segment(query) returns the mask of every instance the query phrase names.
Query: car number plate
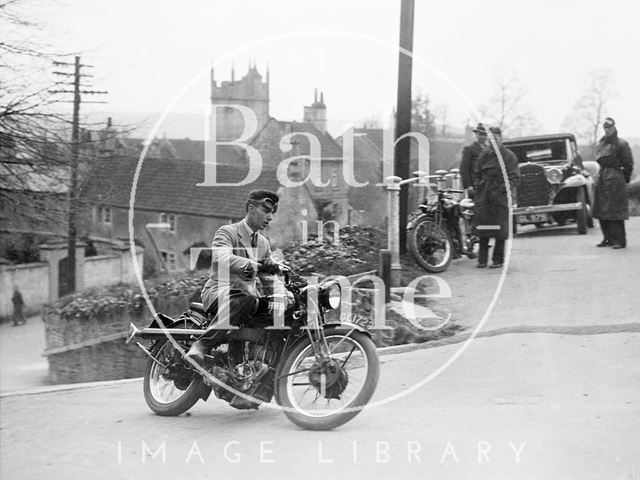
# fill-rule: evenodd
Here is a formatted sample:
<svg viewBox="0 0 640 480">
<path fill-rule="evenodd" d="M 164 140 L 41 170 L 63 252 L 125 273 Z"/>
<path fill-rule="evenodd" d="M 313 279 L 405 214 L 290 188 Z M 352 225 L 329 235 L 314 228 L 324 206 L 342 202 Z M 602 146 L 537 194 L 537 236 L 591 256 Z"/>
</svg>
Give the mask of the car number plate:
<svg viewBox="0 0 640 480">
<path fill-rule="evenodd" d="M 548 222 L 549 218 L 547 213 L 533 213 L 529 214 L 523 214 L 517 216 L 517 222 L 525 224 L 526 223 L 537 223 Z"/>
</svg>

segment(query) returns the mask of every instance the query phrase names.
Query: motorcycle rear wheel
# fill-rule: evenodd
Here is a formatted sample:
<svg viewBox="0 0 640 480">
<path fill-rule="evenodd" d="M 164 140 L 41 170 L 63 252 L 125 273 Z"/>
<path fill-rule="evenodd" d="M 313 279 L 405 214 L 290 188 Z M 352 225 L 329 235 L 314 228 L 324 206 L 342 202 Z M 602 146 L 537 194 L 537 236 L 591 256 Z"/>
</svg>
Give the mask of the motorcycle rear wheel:
<svg viewBox="0 0 640 480">
<path fill-rule="evenodd" d="M 151 410 L 158 415 L 165 416 L 177 416 L 189 410 L 203 395 L 203 390 L 207 388 L 202 381 L 202 377 L 194 372 L 186 376 L 179 377 L 179 383 L 164 376 L 167 372 L 167 367 L 172 355 L 182 355 L 167 338 L 156 342 L 151 351 L 152 356 L 166 366 L 162 367 L 152 360 L 148 360 L 144 375 L 143 391 L 146 402 Z"/>
<path fill-rule="evenodd" d="M 314 352 L 315 345 L 307 337 L 292 350 L 276 374 L 276 402 L 284 408 L 284 413 L 292 422 L 302 428 L 310 430 L 328 430 L 341 426 L 354 418 L 371 399 L 379 380 L 379 359 L 374 343 L 367 335 L 356 330 L 334 329 L 324 333 L 330 354 L 319 361 Z"/>
<path fill-rule="evenodd" d="M 416 261 L 420 266 L 429 272 L 434 273 L 439 273 L 445 271 L 450 264 L 453 256 L 453 242 L 449 234 L 445 228 L 428 218 L 426 218 L 417 222 L 414 228 L 409 231 L 408 238 L 408 244 L 409 250 Z"/>
</svg>

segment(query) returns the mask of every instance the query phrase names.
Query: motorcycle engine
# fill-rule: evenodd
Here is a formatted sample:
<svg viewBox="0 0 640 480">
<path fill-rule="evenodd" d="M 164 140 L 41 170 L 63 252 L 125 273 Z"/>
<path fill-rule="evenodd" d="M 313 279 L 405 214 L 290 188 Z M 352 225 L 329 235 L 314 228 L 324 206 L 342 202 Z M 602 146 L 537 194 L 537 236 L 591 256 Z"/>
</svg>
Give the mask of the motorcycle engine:
<svg viewBox="0 0 640 480">
<path fill-rule="evenodd" d="M 206 378 L 204 380 L 207 385 L 211 386 L 217 397 L 228 402 L 232 407 L 240 409 L 258 409 L 260 402 L 269 402 L 273 395 L 275 374 L 268 364 L 261 360 L 259 354 L 254 354 L 254 358 L 239 363 L 230 368 L 217 365 L 213 365 L 210 370 L 211 374 L 224 385 L 220 385 Z M 247 399 L 228 390 L 225 385 L 257 400 L 258 402 Z"/>
</svg>

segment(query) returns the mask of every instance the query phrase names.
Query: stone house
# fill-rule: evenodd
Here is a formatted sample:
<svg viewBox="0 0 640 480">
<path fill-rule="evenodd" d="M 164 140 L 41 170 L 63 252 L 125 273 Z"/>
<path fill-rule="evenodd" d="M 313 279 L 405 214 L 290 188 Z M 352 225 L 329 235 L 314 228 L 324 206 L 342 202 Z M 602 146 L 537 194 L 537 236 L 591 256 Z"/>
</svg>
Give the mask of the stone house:
<svg viewBox="0 0 640 480">
<path fill-rule="evenodd" d="M 264 232 L 274 248 L 281 247 L 301 236 L 303 230 L 301 222 L 305 214 L 313 218 L 316 214 L 314 203 L 305 188 L 285 188 L 279 183 L 274 168 L 265 168 L 257 180 L 247 185 L 225 186 L 197 186 L 204 180 L 204 164 L 197 162 L 160 158 L 149 158 L 144 161 L 136 178 L 137 158 L 130 157 L 126 159 L 104 159 L 95 170 L 89 194 L 92 206 L 91 211 L 85 212 L 92 218 L 91 237 L 125 241 L 129 240 L 130 202 L 134 205 L 132 223 L 134 239 L 145 247 L 145 264 L 151 268 L 173 270 L 191 269 L 191 247 L 209 247 L 216 231 L 222 225 L 235 222 L 244 217 L 244 205 L 249 191 L 253 189 L 266 189 L 277 191 L 281 197 L 280 208 L 269 228 Z M 219 183 L 238 183 L 247 175 L 244 168 L 231 165 L 218 165 Z M 198 266 L 208 267 L 205 253 Z M 157 224 L 167 224 L 163 228 Z"/>
</svg>

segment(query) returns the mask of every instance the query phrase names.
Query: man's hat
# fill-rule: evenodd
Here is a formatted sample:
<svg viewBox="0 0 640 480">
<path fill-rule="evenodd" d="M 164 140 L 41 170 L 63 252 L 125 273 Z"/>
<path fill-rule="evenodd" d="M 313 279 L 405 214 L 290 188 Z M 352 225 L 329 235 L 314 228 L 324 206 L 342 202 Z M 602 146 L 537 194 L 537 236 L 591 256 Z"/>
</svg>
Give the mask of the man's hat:
<svg viewBox="0 0 640 480">
<path fill-rule="evenodd" d="M 477 127 L 473 130 L 474 133 L 478 133 L 486 135 L 487 132 L 486 131 L 485 127 L 482 123 L 478 123 Z"/>
<path fill-rule="evenodd" d="M 490 132 L 495 135 L 502 135 L 501 129 L 498 127 L 490 127 Z"/>
<path fill-rule="evenodd" d="M 603 126 L 606 127 L 615 127 L 615 120 L 610 117 L 606 117 L 604 120 Z"/>
</svg>

